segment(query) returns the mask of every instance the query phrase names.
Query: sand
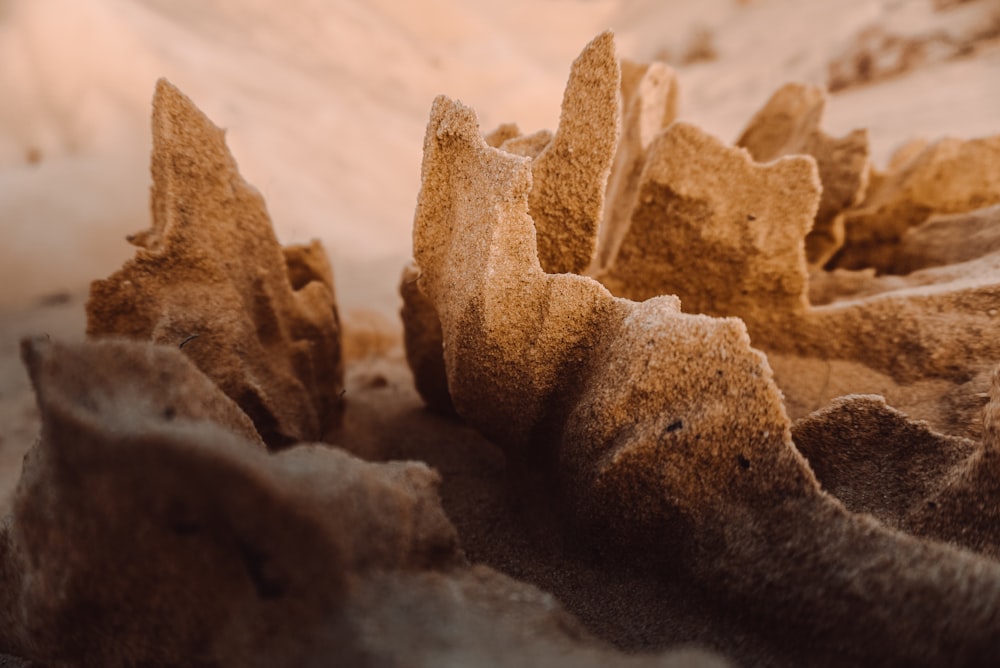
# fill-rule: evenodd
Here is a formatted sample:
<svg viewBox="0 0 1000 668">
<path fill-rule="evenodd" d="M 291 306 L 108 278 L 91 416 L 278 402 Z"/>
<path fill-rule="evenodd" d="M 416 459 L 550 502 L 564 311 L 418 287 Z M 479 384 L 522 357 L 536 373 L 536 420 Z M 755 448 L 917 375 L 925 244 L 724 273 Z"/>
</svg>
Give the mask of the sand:
<svg viewBox="0 0 1000 668">
<path fill-rule="evenodd" d="M 999 582 L 995 447 L 997 286 L 995 137 L 999 107 L 995 2 L 977 0 L 939 11 L 927 3 L 848 2 L 832 7 L 786 1 L 671 3 L 430 4 L 416 11 L 362 3 L 277 15 L 263 3 L 240 7 L 111 1 L 82 9 L 53 1 L 9 4 L 0 14 L 0 51 L 35 56 L 1 61 L 0 84 L 18 93 L 0 115 L 0 220 L 5 234 L 0 369 L 0 476 L 5 594 L 0 650 L 45 664 L 392 665 L 404 657 L 413 665 L 793 665 L 995 663 Z M 227 132 L 226 138 L 178 92 L 168 121 L 145 128 L 152 83 L 165 74 Z M 208 240 L 166 221 L 231 209 L 231 197 L 246 211 Z M 163 136 L 190 143 L 215 166 L 194 172 L 163 148 Z M 85 336 L 128 335 L 157 345 L 114 348 L 111 365 Z M 137 288 L 145 317 L 125 316 L 117 283 L 149 275 Z M 183 271 L 172 278 L 141 266 L 163 248 Z M 810 104 L 782 109 L 776 91 L 791 80 Z M 61 599 L 31 585 L 56 573 L 69 579 Z M 145 206 L 144 161 L 153 146 L 153 220 Z M 68 58 L 54 45 L 88 39 L 86 60 Z M 178 336 L 192 325 L 221 333 L 209 342 Z M 151 225 L 137 252 L 114 242 Z M 187 379 L 189 405 L 169 397 L 178 374 Z M 160 602 L 159 616 L 130 605 L 136 596 Z M 16 496 L 22 458 L 39 436 L 44 429 Z M 257 435 L 273 448 L 324 440 L 265 455 Z M 194 568 L 190 541 L 209 557 Z M 94 29 L 71 35 L 72 20 Z"/>
</svg>

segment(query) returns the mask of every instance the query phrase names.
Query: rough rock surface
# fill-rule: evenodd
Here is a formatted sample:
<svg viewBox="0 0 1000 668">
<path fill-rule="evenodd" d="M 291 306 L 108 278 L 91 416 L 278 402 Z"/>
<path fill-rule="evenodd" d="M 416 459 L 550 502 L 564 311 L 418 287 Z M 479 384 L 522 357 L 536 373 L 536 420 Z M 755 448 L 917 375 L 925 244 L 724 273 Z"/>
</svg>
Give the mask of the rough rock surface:
<svg viewBox="0 0 1000 668">
<path fill-rule="evenodd" d="M 351 621 L 341 609 L 352 577 L 370 570 L 441 567 L 458 561 L 456 537 L 436 498 L 437 475 L 421 464 L 368 465 L 336 449 L 305 445 L 271 456 L 250 438 L 249 420 L 175 348 L 135 342 L 110 340 L 71 346 L 39 341 L 25 343 L 24 354 L 36 391 L 43 422 L 42 438 L 27 457 L 12 516 L 4 522 L 3 589 L 1 649 L 38 660 L 86 665 L 298 665 L 325 649 L 348 661 L 357 650 Z"/>
<path fill-rule="evenodd" d="M 892 268 L 893 273 L 906 274 L 929 267 L 957 264 L 969 261 L 1000 251 L 1000 204 L 965 213 L 932 216 L 924 223 L 907 231 L 902 240 Z"/>
<path fill-rule="evenodd" d="M 1000 203 L 1000 135 L 979 139 L 963 140 L 948 138 L 931 143 L 906 160 L 915 150 L 908 150 L 897 162 L 901 163 L 888 173 L 878 188 L 869 191 L 869 195 L 858 208 L 845 214 L 845 244 L 832 261 L 836 267 L 851 269 L 872 267 L 885 272 L 893 271 L 899 242 L 910 229 L 924 222 L 933 214 L 950 214 L 967 212 Z"/>
<path fill-rule="evenodd" d="M 820 184 L 810 172 L 810 155 L 788 155 L 763 165 L 687 123 L 675 123 L 659 133 L 648 150 L 629 224 L 609 263 L 595 275 L 615 294 L 637 300 L 668 294 L 679 297 L 684 312 L 739 317 L 745 322 L 755 346 L 767 352 L 794 418 L 803 416 L 839 396 L 831 391 L 906 396 L 907 410 L 952 434 L 975 435 L 981 405 L 967 399 L 985 389 L 984 380 L 1000 356 L 993 330 L 1000 296 L 1000 260 L 989 252 L 989 208 L 965 220 L 935 223 L 955 228 L 921 241 L 921 235 L 933 234 L 933 225 L 881 247 L 889 256 L 907 259 L 908 267 L 926 267 L 907 276 L 877 275 L 878 266 L 855 271 L 807 269 L 808 233 L 821 204 Z M 970 205 L 1000 181 L 992 167 L 977 170 L 978 160 L 965 163 L 941 160 L 941 146 L 916 143 L 899 151 L 890 173 L 861 207 L 846 209 L 844 216 L 860 216 L 874 200 L 893 192 L 903 209 L 914 204 L 899 184 L 911 182 L 899 174 L 922 173 L 928 192 L 947 192 Z M 766 160 L 796 144 L 799 131 L 817 139 L 821 96 L 792 86 L 779 92 L 742 139 Z M 855 181 L 863 173 L 860 149 L 838 155 L 825 138 L 813 147 L 823 160 L 833 161 L 827 171 Z M 936 186 L 925 171 L 932 164 L 945 171 Z M 923 250 L 944 235 L 950 238 L 922 261 Z M 935 267 L 934 252 L 946 260 L 968 258 L 966 262 Z M 974 141 L 954 145 L 970 151 Z M 976 150 L 980 160 L 987 139 Z M 853 252 L 848 238 L 843 252 Z"/>
<path fill-rule="evenodd" d="M 594 255 L 597 230 L 603 215 L 604 196 L 618 137 L 620 71 L 612 34 L 606 31 L 589 43 L 572 66 L 563 100 L 559 126 L 550 143 L 532 162 L 533 185 L 531 191 L 530 206 L 537 228 L 538 255 L 545 270 L 551 273 L 583 272 L 590 264 Z"/>
<path fill-rule="evenodd" d="M 765 359 L 753 349 L 739 320 L 682 314 L 676 298 L 658 297 L 638 303 L 612 297 L 600 284 L 581 276 L 545 274 L 537 258 L 529 206 L 531 162 L 489 147 L 481 138 L 473 111 L 440 97 L 431 112 L 414 233 L 414 255 L 421 274 L 421 290 L 435 306 L 441 322 L 448 384 L 456 412 L 505 450 L 514 483 L 535 513 L 565 518 L 576 538 L 614 556 L 612 560 L 693 578 L 713 599 L 748 612 L 757 631 L 787 651 L 885 663 L 975 662 L 1000 658 L 993 622 L 1000 605 L 1000 564 L 944 545 L 916 540 L 863 515 L 854 515 L 824 492 L 792 441 L 788 419 Z M 815 191 L 813 166 L 804 160 L 806 181 Z"/>
<path fill-rule="evenodd" d="M 404 331 L 404 346 L 408 365 L 412 369 L 416 389 L 429 408 L 439 413 L 450 414 L 454 412 L 447 384 L 447 378 L 444 365 L 441 325 L 434 306 L 420 290 L 420 271 L 411 263 L 404 270 L 400 285 L 400 292 L 403 302 L 400 316 L 406 324 Z"/>
<path fill-rule="evenodd" d="M 997 434 L 998 387 L 994 378 L 992 398 L 985 412 L 986 431 L 981 443 L 941 434 L 887 406 L 883 397 L 854 395 L 836 400 L 832 405 L 797 422 L 793 430 L 794 439 L 824 488 L 843 502 L 852 512 L 869 513 L 888 525 L 918 536 L 924 536 L 968 548 L 995 559 L 1000 558 L 1000 489 L 996 482 L 998 473 Z"/>
<path fill-rule="evenodd" d="M 242 179 L 224 141 L 224 134 L 178 90 L 162 79 L 153 98 L 152 228 L 130 238 L 139 248 L 135 257 L 109 278 L 93 282 L 88 308 L 88 336 L 120 336 L 178 346 L 249 415 L 269 447 L 282 447 L 298 441 L 321 440 L 340 415 L 343 378 L 339 323 L 330 268 L 319 243 L 283 250 L 277 241 L 261 195 Z"/>
<path fill-rule="evenodd" d="M 699 650 L 626 657 L 593 641 L 551 596 L 485 568 L 466 566 L 437 495 L 439 476 L 421 463 L 367 463 L 328 445 L 301 445 L 270 456 L 255 437 L 247 417 L 182 354 L 171 347 L 119 340 L 69 345 L 40 340 L 25 342 L 24 352 L 43 418 L 43 436 L 27 458 L 13 513 L 0 527 L 0 650 L 52 665 L 109 666 L 152 665 L 243 666 L 356 665 L 522 665 L 723 666 L 724 662 Z"/>
<path fill-rule="evenodd" d="M 820 190 L 814 159 L 801 156 L 787 157 L 765 165 L 754 163 L 746 151 L 728 146 L 692 125 L 678 121 L 657 137 L 648 152 L 629 229 L 613 262 L 601 280 L 614 294 L 638 300 L 665 294 L 678 295 L 686 312 L 714 315 L 737 315 L 751 322 L 768 320 L 779 314 L 803 312 L 807 307 L 807 271 L 801 241 L 811 227 Z M 696 263 L 706 270 L 692 271 Z"/>
<path fill-rule="evenodd" d="M 859 203 L 865 194 L 870 170 L 867 130 L 855 130 L 841 138 L 834 138 L 819 129 L 827 97 L 820 87 L 798 84 L 787 84 L 778 90 L 752 119 L 735 144 L 747 149 L 756 162 L 769 162 L 785 155 L 812 155 L 816 160 L 823 191 L 812 228 L 805 239 L 806 253 L 810 265 L 823 265 L 842 245 L 844 236 L 842 215 L 845 210 Z"/>
<path fill-rule="evenodd" d="M 649 146 L 662 129 L 670 125 L 677 118 L 678 88 L 675 72 L 663 62 L 635 63 L 624 58 L 621 63 L 622 130 L 608 183 L 604 215 L 599 234 L 598 253 L 591 273 L 596 273 L 605 268 L 616 254 L 630 223 L 640 177 Z"/>
</svg>

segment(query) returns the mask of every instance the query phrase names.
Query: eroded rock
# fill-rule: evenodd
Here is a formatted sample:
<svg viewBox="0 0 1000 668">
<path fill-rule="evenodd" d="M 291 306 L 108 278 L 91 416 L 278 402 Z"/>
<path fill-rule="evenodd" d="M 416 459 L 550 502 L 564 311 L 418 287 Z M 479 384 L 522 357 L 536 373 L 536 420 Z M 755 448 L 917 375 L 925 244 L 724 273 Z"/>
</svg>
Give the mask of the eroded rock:
<svg viewBox="0 0 1000 668">
<path fill-rule="evenodd" d="M 545 270 L 551 273 L 583 272 L 590 264 L 595 252 L 597 230 L 603 214 L 605 188 L 618 139 L 619 95 L 620 72 L 612 34 L 606 31 L 590 42 L 573 64 L 563 100 L 559 126 L 551 141 L 532 163 L 533 183 L 530 200 L 532 215 L 536 222 L 538 255 Z"/>
<path fill-rule="evenodd" d="M 845 220 L 845 244 L 832 261 L 837 267 L 852 269 L 873 267 L 882 272 L 894 272 L 899 243 L 909 230 L 927 221 L 930 215 L 964 213 L 1000 202 L 1000 136 L 963 140 L 948 138 L 931 143 L 918 152 L 919 143 L 897 160 L 898 164 L 855 210 L 847 212 Z"/>
<path fill-rule="evenodd" d="M 224 134 L 178 90 L 162 79 L 153 98 L 152 228 L 130 238 L 139 248 L 135 257 L 109 278 L 93 282 L 87 308 L 89 337 L 119 336 L 178 346 L 249 415 L 269 447 L 283 447 L 299 441 L 321 440 L 339 418 L 343 380 L 339 323 L 330 267 L 318 243 L 283 250 L 277 241 L 261 195 L 242 179 L 224 141 Z"/>
<path fill-rule="evenodd" d="M 855 130 L 841 138 L 834 138 L 819 129 L 827 96 L 820 87 L 798 84 L 787 84 L 778 90 L 751 120 L 735 144 L 746 148 L 756 162 L 769 162 L 786 155 L 812 155 L 816 160 L 823 190 L 812 228 L 805 237 L 806 255 L 810 265 L 823 265 L 842 245 L 844 237 L 842 213 L 861 201 L 866 191 L 870 168 L 867 130 Z"/>
<path fill-rule="evenodd" d="M 645 164 L 649 146 L 662 129 L 670 125 L 677 117 L 678 87 L 674 71 L 664 63 L 658 62 L 643 64 L 622 59 L 621 66 L 622 130 L 608 183 L 604 215 L 599 234 L 598 254 L 591 273 L 596 273 L 605 268 L 616 254 L 630 223 L 641 173 Z"/>
<path fill-rule="evenodd" d="M 343 610 L 350 579 L 371 570 L 443 567 L 458 562 L 455 534 L 436 499 L 437 475 L 421 464 L 369 465 L 333 448 L 304 445 L 270 457 L 253 438 L 248 419 L 176 348 L 109 340 L 76 345 L 28 341 L 23 348 L 44 423 L 41 439 L 27 457 L 11 517 L 7 520 L 2 649 L 41 661 L 82 665 L 301 665 L 326 650 L 349 662 L 358 653 L 352 622 Z"/>
<path fill-rule="evenodd" d="M 565 516 L 580 540 L 615 554 L 621 561 L 694 578 L 712 597 L 782 630 L 774 642 L 851 661 L 935 663 L 944 658 L 970 662 L 1000 656 L 992 620 L 1000 606 L 1000 565 L 960 550 L 902 535 L 863 515 L 855 515 L 824 493 L 793 443 L 781 396 L 762 355 L 750 348 L 745 328 L 737 319 L 682 314 L 674 297 L 655 297 L 640 303 L 612 297 L 600 284 L 581 276 L 545 274 L 535 253 L 534 228 L 529 212 L 531 162 L 492 148 L 481 139 L 473 111 L 442 97 L 435 101 L 426 137 L 422 187 L 415 220 L 414 255 L 421 274 L 421 289 L 440 316 L 448 387 L 457 413 L 504 449 L 516 485 L 535 511 Z M 803 174 L 807 194 L 818 195 L 811 160 L 787 160 L 782 168 Z M 898 566 L 884 564 L 885 554 L 896 555 Z M 814 210 L 794 212 L 808 222 Z"/>
<path fill-rule="evenodd" d="M 50 665 L 118 667 L 140 665 L 243 666 L 349 665 L 354 666 L 524 665 L 723 666 L 722 660 L 700 651 L 682 650 L 642 656 L 623 655 L 594 641 L 550 595 L 483 567 L 468 567 L 459 551 L 455 530 L 442 511 L 437 492 L 438 475 L 420 462 L 368 463 L 325 445 L 300 445 L 271 455 L 262 447 L 245 415 L 175 347 L 111 339 L 74 345 L 29 340 L 23 347 L 44 424 L 41 438 L 27 458 L 12 514 L 0 527 L 0 650 Z"/>
<path fill-rule="evenodd" d="M 750 322 L 769 320 L 779 313 L 802 313 L 807 307 L 807 270 L 801 245 L 815 214 L 820 187 L 814 160 L 803 156 L 787 157 L 765 165 L 754 163 L 747 152 L 727 146 L 691 124 L 676 122 L 657 137 L 648 152 L 629 229 L 613 262 L 601 279 L 616 295 L 638 300 L 665 294 L 678 295 L 686 312 L 739 316 Z"/>
</svg>

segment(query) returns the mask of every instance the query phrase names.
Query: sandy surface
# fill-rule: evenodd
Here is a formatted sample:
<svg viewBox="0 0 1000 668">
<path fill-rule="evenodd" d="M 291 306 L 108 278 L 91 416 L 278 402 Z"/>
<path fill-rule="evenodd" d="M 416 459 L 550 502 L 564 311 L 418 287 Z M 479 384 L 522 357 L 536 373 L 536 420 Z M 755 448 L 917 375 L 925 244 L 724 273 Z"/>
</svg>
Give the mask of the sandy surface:
<svg viewBox="0 0 1000 668">
<path fill-rule="evenodd" d="M 788 81 L 827 84 L 832 63 L 855 50 L 860 35 L 873 29 L 932 45 L 921 58 L 833 93 L 823 127 L 833 135 L 869 127 L 874 163 L 884 167 L 895 149 L 911 138 L 974 137 L 1000 133 L 1000 1 L 976 0 L 944 12 L 932 12 L 929 2 L 760 0 L 687 3 L 676 0 L 552 0 L 496 3 L 435 0 L 418 3 L 300 0 L 280 7 L 272 2 L 123 0 L 0 0 L 0 388 L 0 512 L 7 512 L 23 456 L 37 436 L 39 414 L 17 351 L 25 335 L 82 340 L 88 281 L 107 276 L 135 251 L 123 237 L 148 226 L 149 102 L 155 80 L 164 75 L 188 94 L 223 129 L 243 176 L 262 192 L 282 243 L 320 238 L 329 250 L 346 334 L 348 410 L 335 442 L 374 460 L 419 457 L 442 472 L 442 499 L 470 558 L 552 590 L 597 635 L 627 649 L 656 649 L 699 637 L 713 612 L 688 591 L 646 591 L 647 580 L 624 572 L 609 581 L 581 555 L 573 569 L 561 568 L 562 548 L 509 523 L 513 501 L 501 484 L 505 464 L 500 452 L 465 425 L 424 412 L 399 346 L 397 278 L 409 257 L 424 130 L 433 96 L 443 92 L 477 109 L 484 129 L 515 119 L 525 132 L 555 127 L 569 64 L 587 41 L 606 27 L 616 31 L 620 55 L 640 59 L 665 57 L 679 70 L 680 116 L 730 143 L 776 88 Z M 678 601 L 657 612 L 674 623 L 651 630 L 639 618 L 671 598 Z M 761 654 L 753 639 L 734 636 L 727 648 L 750 659 Z M 534 541 L 532 572 L 519 572 L 522 544 Z M 817 405 L 853 388 L 824 388 Z M 595 607 L 593 591 L 608 591 L 609 608 Z M 623 600 L 649 599 L 630 610 Z"/>
</svg>

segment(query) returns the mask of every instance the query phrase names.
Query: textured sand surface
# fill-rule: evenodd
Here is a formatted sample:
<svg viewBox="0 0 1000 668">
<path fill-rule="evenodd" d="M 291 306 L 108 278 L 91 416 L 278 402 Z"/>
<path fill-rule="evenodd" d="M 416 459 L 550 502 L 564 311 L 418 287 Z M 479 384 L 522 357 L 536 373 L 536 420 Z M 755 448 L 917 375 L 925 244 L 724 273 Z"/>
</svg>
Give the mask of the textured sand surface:
<svg viewBox="0 0 1000 668">
<path fill-rule="evenodd" d="M 1000 5 L 994 0 L 881 2 L 550 0 L 539 3 L 298 3 L 278 12 L 270 3 L 8 0 L 0 13 L 0 379 L 0 665 L 656 665 L 995 665 L 1000 659 L 1000 497 L 997 440 L 1000 285 L 1000 93 Z"/>
</svg>

